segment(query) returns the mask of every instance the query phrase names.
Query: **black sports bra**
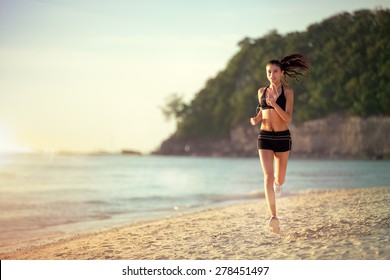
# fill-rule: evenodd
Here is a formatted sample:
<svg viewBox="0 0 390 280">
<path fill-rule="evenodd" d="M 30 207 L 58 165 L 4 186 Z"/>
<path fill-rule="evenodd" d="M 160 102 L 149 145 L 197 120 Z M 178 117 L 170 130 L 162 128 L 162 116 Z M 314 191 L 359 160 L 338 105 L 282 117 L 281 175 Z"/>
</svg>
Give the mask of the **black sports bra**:
<svg viewBox="0 0 390 280">
<path fill-rule="evenodd" d="M 264 91 L 261 97 L 258 107 L 264 110 L 267 109 L 274 109 L 274 107 L 268 105 L 266 101 L 266 92 L 268 88 L 268 85 L 264 90 Z M 284 92 L 284 88 L 282 85 L 282 91 L 281 93 L 276 100 L 276 103 L 284 110 L 286 110 L 286 100 Z"/>
</svg>

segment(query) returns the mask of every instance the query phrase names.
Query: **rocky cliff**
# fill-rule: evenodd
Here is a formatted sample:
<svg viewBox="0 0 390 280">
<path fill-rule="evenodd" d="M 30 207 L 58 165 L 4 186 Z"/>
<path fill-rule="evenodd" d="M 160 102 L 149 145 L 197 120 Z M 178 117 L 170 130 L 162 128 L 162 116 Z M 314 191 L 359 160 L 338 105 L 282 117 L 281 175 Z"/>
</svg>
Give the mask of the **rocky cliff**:
<svg viewBox="0 0 390 280">
<path fill-rule="evenodd" d="M 292 157 L 350 158 L 364 158 L 375 159 L 390 158 L 390 117 L 373 117 L 367 118 L 351 117 L 347 117 L 339 115 L 333 115 L 323 119 L 308 121 L 298 125 L 291 124 L 290 127 L 293 139 L 293 148 L 291 154 Z M 223 139 L 199 139 L 183 140 L 179 139 L 174 135 L 162 143 L 160 148 L 154 154 L 167 155 L 217 156 L 246 157 L 257 156 L 257 137 L 259 126 L 253 127 L 248 123 L 241 123 L 232 128 L 230 132 L 230 137 Z"/>
</svg>

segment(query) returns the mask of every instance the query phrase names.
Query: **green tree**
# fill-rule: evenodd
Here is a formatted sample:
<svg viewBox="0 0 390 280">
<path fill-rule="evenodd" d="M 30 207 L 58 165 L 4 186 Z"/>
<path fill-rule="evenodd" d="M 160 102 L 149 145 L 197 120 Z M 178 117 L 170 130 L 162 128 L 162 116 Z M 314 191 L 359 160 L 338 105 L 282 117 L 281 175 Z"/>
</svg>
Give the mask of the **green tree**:
<svg viewBox="0 0 390 280">
<path fill-rule="evenodd" d="M 253 116 L 257 103 L 257 89 L 268 84 L 265 73 L 265 66 L 268 60 L 292 53 L 303 53 L 308 57 L 312 67 L 310 76 L 299 83 L 292 81 L 288 84 L 295 90 L 294 122 L 300 122 L 334 113 L 339 113 L 365 117 L 375 115 L 390 114 L 390 53 L 388 49 L 390 42 L 390 11 L 386 9 L 360 10 L 353 13 L 340 13 L 321 22 L 310 25 L 306 31 L 290 33 L 282 36 L 274 29 L 261 38 L 245 38 L 238 43 L 240 49 L 231 59 L 225 68 L 214 77 L 208 80 L 204 88 L 200 90 L 189 104 L 185 104 L 179 95 L 170 95 L 163 110 L 164 115 L 170 117 L 174 116 L 177 123 L 176 135 L 180 138 L 203 138 L 224 137 L 228 135 L 232 126 Z"/>
</svg>

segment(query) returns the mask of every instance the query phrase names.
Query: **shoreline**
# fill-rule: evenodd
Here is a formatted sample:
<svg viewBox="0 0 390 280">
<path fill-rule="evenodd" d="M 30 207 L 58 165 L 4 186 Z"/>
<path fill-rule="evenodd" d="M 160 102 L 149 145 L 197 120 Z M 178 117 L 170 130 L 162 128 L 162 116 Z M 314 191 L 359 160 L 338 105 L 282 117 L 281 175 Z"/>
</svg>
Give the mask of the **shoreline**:
<svg viewBox="0 0 390 280">
<path fill-rule="evenodd" d="M 128 214 L 119 215 L 114 218 L 108 219 L 99 219 L 73 223 L 67 223 L 50 226 L 48 229 L 44 228 L 40 230 L 31 232 L 27 235 L 23 234 L 24 237 L 20 237 L 11 239 L 0 239 L 0 256 L 10 253 L 14 251 L 22 250 L 26 248 L 39 247 L 65 240 L 74 239 L 72 238 L 104 232 L 123 227 L 130 227 L 135 225 L 174 218 L 210 210 L 223 208 L 239 204 L 249 203 L 255 201 L 264 200 L 264 193 L 260 192 L 254 192 L 246 195 L 237 195 L 227 196 L 222 200 L 217 202 L 204 204 L 194 205 L 190 207 L 173 207 L 168 212 L 166 208 L 160 213 L 157 212 L 150 216 L 140 216 L 137 218 L 129 217 Z M 286 192 L 286 195 L 297 195 L 294 193 Z"/>
<path fill-rule="evenodd" d="M 0 254 L 0 259 L 21 260 L 43 259 L 48 260 L 78 260 L 87 259 L 91 260 L 120 259 L 134 260 L 143 259 L 147 260 L 194 259 L 210 260 L 215 259 L 297 259 L 390 259 L 390 186 L 383 187 L 330 190 L 277 198 L 278 215 L 281 223 L 281 235 L 272 234 L 266 226 L 268 217 L 264 199 L 227 206 L 223 206 L 156 220 L 139 222 L 109 229 L 104 229 L 94 233 L 79 234 L 46 244 L 25 247 Z"/>
</svg>

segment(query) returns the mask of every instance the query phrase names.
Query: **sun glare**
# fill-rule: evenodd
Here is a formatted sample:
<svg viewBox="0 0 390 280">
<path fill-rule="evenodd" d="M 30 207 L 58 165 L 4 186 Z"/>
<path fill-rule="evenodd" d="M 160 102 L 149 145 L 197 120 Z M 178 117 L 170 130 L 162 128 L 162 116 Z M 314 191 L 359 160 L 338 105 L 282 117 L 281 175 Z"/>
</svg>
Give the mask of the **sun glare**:
<svg viewBox="0 0 390 280">
<path fill-rule="evenodd" d="M 20 145 L 15 141 L 13 136 L 9 128 L 5 125 L 1 123 L 0 124 L 0 153 L 26 153 L 31 152 L 31 149 L 24 147 Z"/>
</svg>

